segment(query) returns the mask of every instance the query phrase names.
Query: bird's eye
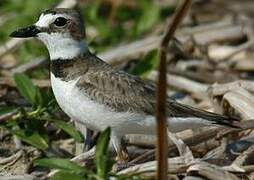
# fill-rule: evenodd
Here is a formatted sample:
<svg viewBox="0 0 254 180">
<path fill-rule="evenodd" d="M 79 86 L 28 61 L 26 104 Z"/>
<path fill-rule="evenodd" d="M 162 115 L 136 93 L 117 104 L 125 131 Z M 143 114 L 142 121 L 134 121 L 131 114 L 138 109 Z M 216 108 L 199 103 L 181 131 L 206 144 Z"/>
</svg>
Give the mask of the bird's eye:
<svg viewBox="0 0 254 180">
<path fill-rule="evenodd" d="M 58 17 L 54 22 L 55 25 L 59 27 L 61 27 L 65 25 L 66 25 L 67 21 L 68 20 L 62 17 Z"/>
</svg>

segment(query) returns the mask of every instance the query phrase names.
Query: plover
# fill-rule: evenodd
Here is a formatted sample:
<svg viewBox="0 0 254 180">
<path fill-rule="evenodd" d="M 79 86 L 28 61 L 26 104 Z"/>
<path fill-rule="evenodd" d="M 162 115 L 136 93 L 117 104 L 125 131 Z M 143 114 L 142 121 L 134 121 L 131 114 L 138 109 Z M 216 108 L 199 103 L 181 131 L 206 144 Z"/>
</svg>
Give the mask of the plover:
<svg viewBox="0 0 254 180">
<path fill-rule="evenodd" d="M 54 94 L 59 105 L 65 113 L 74 120 L 93 130 L 101 131 L 108 127 L 112 128 L 111 141 L 118 155 L 123 158 L 121 142 L 121 138 L 126 134 L 154 134 L 156 125 L 155 116 L 155 109 L 156 99 L 155 95 L 156 87 L 153 83 L 149 83 L 137 77 L 117 69 L 106 63 L 95 55 L 90 52 L 85 41 L 85 29 L 84 24 L 80 15 L 77 11 L 70 9 L 52 9 L 44 12 L 40 15 L 39 19 L 34 25 L 17 30 L 10 35 L 11 37 L 22 38 L 35 37 L 44 43 L 47 47 L 50 57 L 50 69 L 51 83 Z M 185 105 L 172 100 L 168 96 L 167 101 L 167 113 L 170 132 L 178 132 L 187 129 L 192 129 L 205 126 L 214 125 L 222 125 L 234 127 L 237 119 L 226 116 L 208 112 Z"/>
</svg>

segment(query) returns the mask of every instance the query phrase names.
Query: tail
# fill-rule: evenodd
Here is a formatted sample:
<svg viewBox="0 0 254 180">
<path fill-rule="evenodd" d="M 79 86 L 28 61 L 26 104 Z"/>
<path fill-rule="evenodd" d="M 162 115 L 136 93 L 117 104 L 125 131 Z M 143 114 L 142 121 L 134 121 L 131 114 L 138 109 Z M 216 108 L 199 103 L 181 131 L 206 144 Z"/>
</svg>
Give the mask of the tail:
<svg viewBox="0 0 254 180">
<path fill-rule="evenodd" d="M 168 106 L 168 111 L 172 116 L 181 117 L 195 117 L 203 119 L 208 121 L 212 124 L 214 124 L 228 127 L 233 128 L 237 128 L 237 129 L 241 128 L 240 121 L 240 119 L 236 117 L 234 117 L 223 115 L 218 114 L 206 111 L 196 108 L 186 105 L 170 100 Z"/>
<path fill-rule="evenodd" d="M 230 116 L 220 115 L 216 114 L 218 117 L 218 119 L 213 119 L 212 125 L 213 124 L 219 125 L 232 128 L 241 129 L 242 127 L 240 121 L 240 119 L 236 117 Z"/>
</svg>

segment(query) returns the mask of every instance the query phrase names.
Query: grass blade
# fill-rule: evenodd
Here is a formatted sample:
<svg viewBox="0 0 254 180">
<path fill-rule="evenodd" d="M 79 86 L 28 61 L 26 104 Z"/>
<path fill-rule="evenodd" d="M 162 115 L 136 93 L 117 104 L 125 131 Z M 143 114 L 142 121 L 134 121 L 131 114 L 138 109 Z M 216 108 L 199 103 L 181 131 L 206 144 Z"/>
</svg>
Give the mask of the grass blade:
<svg viewBox="0 0 254 180">
<path fill-rule="evenodd" d="M 34 105 L 36 103 L 36 99 L 37 89 L 32 82 L 28 76 L 24 74 L 20 73 L 16 73 L 14 76 L 14 79 L 16 83 L 18 89 L 21 95 L 26 98 L 26 100 L 30 102 L 30 103 Z"/>
<path fill-rule="evenodd" d="M 87 173 L 87 170 L 86 170 L 82 167 L 72 162 L 68 159 L 56 158 L 45 158 L 43 159 L 39 159 L 34 161 L 34 164 L 38 166 L 42 166 L 47 167 L 51 169 L 59 169 L 64 171 L 68 171 L 68 172 L 80 174 L 81 173 Z"/>
<path fill-rule="evenodd" d="M 53 122 L 56 126 L 64 131 L 68 134 L 74 139 L 78 142 L 84 142 L 84 139 L 80 132 L 77 131 L 73 125 L 66 122 L 65 122 L 54 120 L 54 122 Z"/>
<path fill-rule="evenodd" d="M 39 149 L 44 150 L 48 149 L 48 143 L 45 138 L 42 137 L 38 132 L 32 131 L 27 131 L 20 129 L 16 129 L 18 130 L 9 130 L 23 141 Z"/>
<path fill-rule="evenodd" d="M 108 150 L 108 145 L 109 145 L 111 129 L 109 128 L 106 129 L 106 130 L 101 133 L 98 139 L 96 147 L 96 156 L 95 160 L 97 168 L 97 174 L 100 178 L 104 179 L 106 178 L 107 170 L 111 169 L 108 164 L 108 156 L 107 158 Z"/>
</svg>

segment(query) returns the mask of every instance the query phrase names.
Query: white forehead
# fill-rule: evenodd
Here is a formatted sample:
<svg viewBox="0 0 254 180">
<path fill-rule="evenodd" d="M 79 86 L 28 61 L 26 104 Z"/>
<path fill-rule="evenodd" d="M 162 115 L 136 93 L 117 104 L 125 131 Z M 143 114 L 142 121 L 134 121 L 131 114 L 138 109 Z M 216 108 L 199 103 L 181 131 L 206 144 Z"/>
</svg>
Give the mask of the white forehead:
<svg viewBox="0 0 254 180">
<path fill-rule="evenodd" d="M 49 25 L 53 23 L 57 17 L 64 17 L 68 18 L 64 15 L 62 14 L 41 14 L 38 21 L 34 24 L 37 26 L 40 27 L 49 27 Z"/>
</svg>

